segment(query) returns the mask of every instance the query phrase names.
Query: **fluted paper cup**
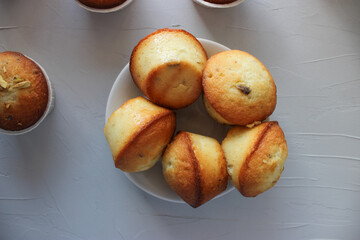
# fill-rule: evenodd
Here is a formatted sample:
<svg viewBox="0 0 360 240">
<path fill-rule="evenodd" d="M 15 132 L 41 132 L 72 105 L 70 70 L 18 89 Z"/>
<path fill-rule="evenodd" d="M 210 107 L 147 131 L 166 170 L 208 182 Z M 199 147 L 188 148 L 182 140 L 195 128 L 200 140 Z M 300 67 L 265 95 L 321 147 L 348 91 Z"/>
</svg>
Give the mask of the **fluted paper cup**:
<svg viewBox="0 0 360 240">
<path fill-rule="evenodd" d="M 39 126 L 44 120 L 52 111 L 54 109 L 55 103 L 55 92 L 47 74 L 43 67 L 41 65 L 31 58 L 27 56 L 26 57 L 28 58 L 38 65 L 42 71 L 46 79 L 47 85 L 48 85 L 49 97 L 47 107 L 43 114 L 43 115 L 36 123 L 29 127 L 28 128 L 16 131 L 12 131 L 6 130 L 0 128 L 0 133 L 6 134 L 9 135 L 19 135 L 27 133 L 33 130 Z"/>
</svg>

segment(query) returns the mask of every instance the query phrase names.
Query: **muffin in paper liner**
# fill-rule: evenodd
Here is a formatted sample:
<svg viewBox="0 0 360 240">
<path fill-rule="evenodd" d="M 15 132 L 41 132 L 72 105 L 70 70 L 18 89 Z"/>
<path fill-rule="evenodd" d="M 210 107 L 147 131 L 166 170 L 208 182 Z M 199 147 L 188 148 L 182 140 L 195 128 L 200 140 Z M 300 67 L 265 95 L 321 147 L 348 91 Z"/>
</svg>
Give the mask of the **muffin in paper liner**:
<svg viewBox="0 0 360 240">
<path fill-rule="evenodd" d="M 47 84 L 49 93 L 48 96 L 48 102 L 45 110 L 43 114 L 39 120 L 35 123 L 27 128 L 20 130 L 10 131 L 12 130 L 7 130 L 0 128 L 0 134 L 13 135 L 19 135 L 27 133 L 33 130 L 39 126 L 49 114 L 53 111 L 55 104 L 55 92 L 51 82 L 46 72 L 42 66 L 37 62 L 31 58 L 25 55 L 24 56 L 32 61 L 39 66 L 45 77 Z"/>
</svg>

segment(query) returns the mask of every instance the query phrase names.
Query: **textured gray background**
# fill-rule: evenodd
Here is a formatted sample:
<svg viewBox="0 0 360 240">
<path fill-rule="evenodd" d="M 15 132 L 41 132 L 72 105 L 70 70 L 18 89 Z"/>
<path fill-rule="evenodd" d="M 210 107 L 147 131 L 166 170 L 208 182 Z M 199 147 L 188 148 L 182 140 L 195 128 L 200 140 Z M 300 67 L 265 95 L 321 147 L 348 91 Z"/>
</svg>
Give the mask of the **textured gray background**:
<svg viewBox="0 0 360 240">
<path fill-rule="evenodd" d="M 54 85 L 57 96 L 55 110 L 37 130 L 22 136 L 0 136 L 0 240 L 25 239 L 35 240 L 56 239 L 272 239 L 360 239 L 360 0 L 338 0 L 249 0 L 237 7 L 225 10 L 205 9 L 188 0 L 138 0 L 122 11 L 105 15 L 87 12 L 70 0 L 0 0 L 0 27 L 12 27 L 0 30 L 0 50 L 17 50 L 37 60 L 46 70 Z M 171 27 L 187 29 L 196 36 L 216 41 L 231 48 L 248 51 L 263 61 L 273 75 L 278 88 L 278 105 L 272 117 L 280 122 L 288 140 L 289 154 L 282 177 L 273 189 L 253 199 L 246 199 L 235 191 L 196 209 L 180 204 L 169 203 L 152 197 L 138 189 L 118 170 L 114 168 L 109 149 L 102 132 L 106 101 L 114 80 L 128 61 L 132 49 L 139 40 L 156 29 Z"/>
</svg>

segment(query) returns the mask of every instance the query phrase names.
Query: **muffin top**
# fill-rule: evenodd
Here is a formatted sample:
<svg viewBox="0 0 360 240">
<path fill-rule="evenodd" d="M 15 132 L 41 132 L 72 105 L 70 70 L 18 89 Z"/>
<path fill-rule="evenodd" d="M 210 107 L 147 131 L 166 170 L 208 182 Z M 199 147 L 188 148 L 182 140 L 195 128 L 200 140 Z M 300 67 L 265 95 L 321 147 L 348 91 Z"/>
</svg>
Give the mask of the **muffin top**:
<svg viewBox="0 0 360 240">
<path fill-rule="evenodd" d="M 176 125 L 175 114 L 170 110 L 158 106 L 152 103 L 148 100 L 142 97 L 137 97 L 129 100 L 112 113 L 104 128 L 104 133 L 109 145 L 113 158 L 116 167 L 127 172 L 135 172 L 147 170 L 153 166 L 160 157 L 162 151 L 172 137 Z"/>
<path fill-rule="evenodd" d="M 274 186 L 280 177 L 288 154 L 287 145 L 284 134 L 277 121 L 272 121 L 263 123 L 250 129 L 245 127 L 236 126 L 231 129 L 222 143 L 222 147 L 224 151 L 227 162 L 228 172 L 232 183 L 245 197 L 254 197 Z"/>
<path fill-rule="evenodd" d="M 203 85 L 205 97 L 213 109 L 223 118 L 228 122 L 235 125 L 245 125 L 264 120 L 271 115 L 275 108 L 276 104 L 276 87 L 273 79 L 266 67 L 257 59 L 248 53 L 238 50 L 229 50 L 214 55 L 208 60 L 203 73 Z"/>
<path fill-rule="evenodd" d="M 184 30 L 176 29 L 161 29 L 154 32 L 141 40 L 133 50 L 130 61 L 130 72 L 135 83 L 148 98 L 153 102 L 161 106 L 173 109 L 183 108 L 194 102 L 201 95 L 201 78 L 204 67 L 207 60 L 207 54 L 199 41 L 192 35 Z"/>
<path fill-rule="evenodd" d="M 127 0 L 78 0 L 82 3 L 87 6 L 95 8 L 102 9 L 112 8 L 120 5 L 126 1 Z"/>
<path fill-rule="evenodd" d="M 231 3 L 237 1 L 235 0 L 205 0 L 206 2 L 218 4 L 226 4 Z"/>
<path fill-rule="evenodd" d="M 186 202 L 194 208 L 198 207 L 216 196 L 225 190 L 227 185 L 228 175 L 226 169 L 226 162 L 223 151 L 219 143 L 215 139 L 208 137 L 188 132 L 180 131 L 164 152 L 162 163 L 162 168 L 164 177 L 169 186 Z"/>
<path fill-rule="evenodd" d="M 0 128 L 12 131 L 16 131 L 25 129 L 36 123 L 43 115 L 47 107 L 49 96 L 49 91 L 46 79 L 44 74 L 38 65 L 22 54 L 17 52 L 2 52 L 0 55 Z"/>
</svg>

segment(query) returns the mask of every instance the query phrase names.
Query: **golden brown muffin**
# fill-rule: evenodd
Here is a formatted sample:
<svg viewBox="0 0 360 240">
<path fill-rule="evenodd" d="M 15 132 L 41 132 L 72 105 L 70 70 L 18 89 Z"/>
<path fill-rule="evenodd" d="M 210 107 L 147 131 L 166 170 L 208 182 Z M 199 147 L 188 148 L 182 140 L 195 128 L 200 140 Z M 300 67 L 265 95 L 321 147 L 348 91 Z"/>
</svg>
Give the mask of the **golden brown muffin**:
<svg viewBox="0 0 360 240">
<path fill-rule="evenodd" d="M 105 126 L 104 133 L 110 147 L 114 161 L 116 167 L 126 172 L 137 172 L 146 170 L 152 167 L 160 158 L 162 152 L 171 139 L 175 128 L 175 114 L 170 110 L 157 106 L 146 99 L 142 97 L 138 97 L 129 100 L 112 113 Z"/>
<path fill-rule="evenodd" d="M 226 4 L 231 3 L 237 1 L 235 0 L 205 0 L 206 2 L 218 4 Z"/>
<path fill-rule="evenodd" d="M 220 145 L 215 139 L 187 132 L 179 132 L 174 139 L 169 145 L 165 151 L 162 160 L 163 174 L 166 181 L 171 188 L 186 202 L 191 206 L 195 208 L 210 200 L 222 192 L 226 189 L 228 176 L 226 169 L 226 163 L 223 152 Z"/>
<path fill-rule="evenodd" d="M 231 182 L 239 191 L 243 195 L 247 197 L 254 197 L 273 187 L 278 180 L 284 168 L 285 161 L 287 157 L 287 145 L 284 134 L 278 123 L 274 122 L 266 122 L 251 129 L 244 127 L 233 127 L 222 142 L 222 147 L 224 151 L 227 163 L 227 167 Z"/>
<path fill-rule="evenodd" d="M 103 9 L 112 8 L 120 5 L 126 1 L 127 0 L 78 0 L 82 3 L 87 6 L 94 8 Z"/>
<path fill-rule="evenodd" d="M 159 105 L 170 108 L 175 109 L 186 107 L 195 101 L 200 95 L 202 90 L 201 81 L 202 72 L 207 59 L 206 53 L 199 41 L 189 33 L 183 30 L 171 29 L 160 29 L 141 40 L 133 50 L 130 61 L 130 69 L 133 80 L 145 95 L 153 102 Z"/>
<path fill-rule="evenodd" d="M 210 115 L 219 122 L 234 125 L 247 125 L 255 122 L 264 120 L 271 115 L 275 108 L 276 104 L 276 87 L 273 79 L 266 67 L 257 59 L 248 53 L 238 50 L 229 50 L 214 55 L 208 60 L 203 73 L 203 82 L 204 94 L 203 99 L 205 107 Z"/>
<path fill-rule="evenodd" d="M 43 115 L 46 109 L 49 99 L 49 91 L 46 79 L 43 72 L 37 64 L 22 54 L 17 52 L 2 52 L 0 55 L 0 128 L 11 131 L 16 131 L 25 129 L 36 123 Z"/>
</svg>

